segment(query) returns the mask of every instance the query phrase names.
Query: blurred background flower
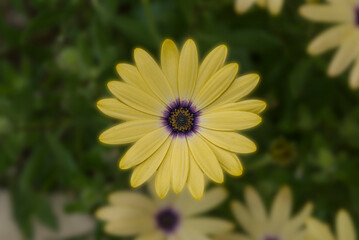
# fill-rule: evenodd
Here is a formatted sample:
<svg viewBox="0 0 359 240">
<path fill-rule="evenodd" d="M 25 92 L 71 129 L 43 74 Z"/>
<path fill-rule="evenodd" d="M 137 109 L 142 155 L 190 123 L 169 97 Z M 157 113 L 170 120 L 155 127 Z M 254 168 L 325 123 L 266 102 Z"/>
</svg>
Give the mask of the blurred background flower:
<svg viewBox="0 0 359 240">
<path fill-rule="evenodd" d="M 235 0 L 235 9 L 236 13 L 241 14 L 245 13 L 246 12 L 255 4 L 256 4 L 260 7 L 264 8 L 268 8 L 268 11 L 273 15 L 277 15 L 281 12 L 284 2 L 284 0 Z"/>
<path fill-rule="evenodd" d="M 99 209 L 96 213 L 96 217 L 106 222 L 104 228 L 108 234 L 123 236 L 136 236 L 135 240 L 168 240 L 172 239 L 185 240 L 202 240 L 209 239 L 208 236 L 227 232 L 231 230 L 234 225 L 228 221 L 217 218 L 202 216 L 198 216 L 220 205 L 227 197 L 227 193 L 225 189 L 219 187 L 213 188 L 207 191 L 201 201 L 193 199 L 189 192 L 185 190 L 180 194 L 170 193 L 168 197 L 164 199 L 159 199 L 154 189 L 154 184 L 149 183 L 149 189 L 150 197 L 138 192 L 130 191 L 121 191 L 110 194 L 109 199 L 110 205 Z"/>
</svg>

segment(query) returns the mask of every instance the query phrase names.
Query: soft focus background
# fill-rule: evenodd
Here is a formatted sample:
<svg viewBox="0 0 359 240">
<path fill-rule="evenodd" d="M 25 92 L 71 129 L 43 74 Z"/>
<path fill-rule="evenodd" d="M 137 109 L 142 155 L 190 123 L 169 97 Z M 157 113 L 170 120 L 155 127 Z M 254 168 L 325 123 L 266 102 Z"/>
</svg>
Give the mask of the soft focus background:
<svg viewBox="0 0 359 240">
<path fill-rule="evenodd" d="M 99 133 L 116 122 L 101 114 L 96 108 L 96 101 L 110 95 L 106 87 L 106 82 L 117 77 L 114 66 L 120 62 L 132 62 L 132 52 L 135 47 L 144 47 L 158 60 L 160 47 L 164 38 L 171 38 L 181 45 L 188 37 L 195 40 L 202 57 L 217 45 L 224 43 L 229 47 L 229 61 L 240 62 L 241 74 L 255 72 L 261 74 L 261 82 L 251 97 L 265 100 L 269 104 L 260 126 L 245 133 L 258 143 L 258 152 L 242 156 L 245 172 L 241 178 L 226 177 L 225 185 L 230 193 L 230 199 L 242 199 L 243 186 L 250 184 L 256 187 L 268 204 L 280 186 L 287 184 L 293 188 L 296 210 L 308 200 L 315 202 L 314 215 L 321 219 L 332 220 L 339 208 L 347 208 L 359 228 L 359 93 L 348 88 L 347 73 L 336 79 L 329 79 L 326 75 L 326 69 L 332 53 L 315 58 L 308 56 L 306 52 L 307 43 L 325 26 L 306 21 L 298 15 L 298 8 L 305 0 L 287 0 L 281 15 L 277 17 L 270 16 L 267 11 L 255 7 L 244 16 L 235 15 L 233 0 L 105 0 L 73 0 L 69 1 L 57 0 L 0 0 L 0 154 L 0 232 L 16 232 L 16 226 L 26 239 L 38 238 L 42 228 L 57 229 L 70 216 L 84 218 L 81 222 L 88 222 L 88 226 L 69 226 L 69 235 L 63 234 L 59 239 L 77 240 L 90 239 L 120 239 L 104 235 L 100 222 L 93 222 L 91 217 L 95 209 L 106 203 L 106 197 L 110 191 L 129 188 L 129 172 L 117 169 L 118 158 L 123 154 L 126 148 L 102 145 L 97 138 Z M 233 220 L 227 203 L 213 213 Z M 10 217 L 17 223 L 8 227 Z M 13 239 L 9 238 L 4 240 L 22 239 L 19 234 Z"/>
</svg>

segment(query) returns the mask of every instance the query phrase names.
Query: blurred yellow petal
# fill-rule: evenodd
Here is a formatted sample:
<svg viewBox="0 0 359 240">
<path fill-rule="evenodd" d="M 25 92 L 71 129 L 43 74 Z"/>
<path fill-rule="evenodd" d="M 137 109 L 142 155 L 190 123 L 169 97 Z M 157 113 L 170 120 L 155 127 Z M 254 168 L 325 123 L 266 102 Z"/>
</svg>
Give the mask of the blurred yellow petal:
<svg viewBox="0 0 359 240">
<path fill-rule="evenodd" d="M 195 161 L 193 156 L 190 152 L 189 154 L 190 158 L 189 157 L 190 168 L 189 166 L 188 184 L 188 188 L 193 197 L 199 200 L 202 198 L 204 191 L 205 184 L 204 181 L 204 174 Z"/>
<path fill-rule="evenodd" d="M 152 216 L 147 216 L 149 217 L 139 217 L 127 218 L 126 221 L 121 220 L 117 221 L 112 221 L 106 224 L 104 228 L 105 232 L 113 235 L 120 236 L 130 236 L 150 231 L 155 228 L 154 221 L 152 221 Z"/>
<path fill-rule="evenodd" d="M 248 11 L 251 6 L 252 8 L 252 6 L 255 2 L 255 0 L 235 0 L 235 12 L 239 14 L 242 14 Z"/>
<path fill-rule="evenodd" d="M 302 16 L 308 19 L 313 21 L 324 22 L 343 22 L 350 23 L 352 20 L 352 9 L 347 6 L 345 5 L 347 4 L 307 4 L 303 6 L 302 6 L 299 11 Z"/>
<path fill-rule="evenodd" d="M 131 208 L 127 206 L 107 206 L 99 209 L 95 214 L 98 219 L 106 221 L 117 221 L 119 220 L 124 221 L 129 218 L 139 217 L 143 217 L 150 214 L 147 213 L 149 212 L 144 212 L 144 211 L 138 208 Z"/>
<path fill-rule="evenodd" d="M 120 161 L 119 166 L 122 169 L 127 169 L 135 166 L 141 163 L 151 156 L 165 141 L 169 137 L 169 133 L 165 127 L 156 130 L 152 132 L 147 134 L 136 142 L 126 153 Z"/>
<path fill-rule="evenodd" d="M 168 151 L 170 144 L 172 140 L 172 137 L 169 137 L 161 147 L 145 161 L 137 166 L 135 168 L 131 176 L 131 186 L 133 187 L 137 187 L 141 185 L 145 182 L 156 172 L 163 160 Z"/>
<path fill-rule="evenodd" d="M 210 142 L 215 145 L 229 151 L 237 153 L 251 153 L 255 151 L 256 151 L 256 147 L 254 143 L 250 140 L 242 135 L 239 134 L 235 132 L 226 132 L 216 131 L 205 129 L 201 129 L 200 134 Z"/>
<path fill-rule="evenodd" d="M 137 68 L 137 67 L 134 66 L 129 64 L 121 63 L 116 66 L 116 69 L 121 78 L 127 83 L 132 85 L 142 90 L 146 91 L 148 87 L 147 86 L 146 82 L 143 79 Z"/>
<path fill-rule="evenodd" d="M 335 240 L 335 239 L 330 230 L 327 224 L 324 224 L 317 220 L 313 218 L 311 218 L 307 220 L 306 224 L 308 232 L 308 237 L 312 238 L 314 240 L 319 240 L 323 239 L 328 240 Z"/>
<path fill-rule="evenodd" d="M 246 232 L 253 236 L 261 235 L 262 229 L 258 229 L 258 227 L 255 223 L 252 217 L 247 209 L 238 201 L 234 201 L 232 202 L 231 203 L 231 208 L 235 218 L 240 224 Z"/>
<path fill-rule="evenodd" d="M 245 100 L 235 103 L 228 103 L 211 107 L 202 112 L 204 113 L 202 114 L 216 112 L 235 111 L 244 111 L 251 112 L 256 114 L 260 114 L 264 111 L 266 107 L 266 103 L 264 101 L 258 100 Z"/>
<path fill-rule="evenodd" d="M 197 47 L 192 39 L 186 41 L 181 51 L 179 62 L 178 71 L 178 89 L 181 100 L 190 100 L 192 96 L 194 90 L 198 75 L 198 58 Z"/>
<path fill-rule="evenodd" d="M 284 234 L 288 236 L 288 238 L 296 236 L 294 236 L 297 230 L 298 231 L 304 225 L 306 221 L 310 216 L 313 210 L 313 204 L 311 203 L 307 203 L 299 213 L 291 219 L 289 221 L 285 226 L 283 231 L 283 235 Z"/>
<path fill-rule="evenodd" d="M 134 142 L 138 140 L 147 134 L 161 127 L 161 123 L 160 120 L 135 120 L 119 124 L 105 131 L 99 136 L 99 140 L 104 143 L 109 144 L 124 144 Z"/>
<path fill-rule="evenodd" d="M 169 82 L 164 74 L 158 65 L 155 61 L 147 52 L 142 49 L 137 48 L 134 52 L 134 58 L 139 71 L 146 82 L 155 95 L 165 103 L 171 103 L 174 99 L 174 95 Z"/>
<path fill-rule="evenodd" d="M 352 89 L 358 89 L 359 87 L 359 57 L 358 57 L 351 71 L 350 75 L 349 84 Z"/>
<path fill-rule="evenodd" d="M 201 116 L 199 126 L 209 129 L 221 131 L 229 131 L 242 130 L 250 128 L 258 125 L 262 120 L 258 115 L 253 113 L 241 111 L 224 111 L 220 112 L 205 113 Z"/>
<path fill-rule="evenodd" d="M 242 234 L 230 233 L 231 234 L 227 234 L 216 236 L 215 236 L 213 240 L 252 240 L 251 238 Z"/>
<path fill-rule="evenodd" d="M 199 135 L 195 134 L 191 136 L 187 137 L 188 144 L 191 152 L 196 162 L 203 172 L 211 179 L 216 182 L 221 183 L 223 182 L 223 174 L 222 169 L 212 150 L 210 149 L 208 145 Z"/>
<path fill-rule="evenodd" d="M 210 104 L 215 100 L 225 91 L 226 91 L 233 81 L 238 71 L 238 64 L 232 63 L 225 66 L 215 73 L 206 83 L 199 91 L 198 94 L 194 98 L 194 102 L 198 110 L 200 110 Z"/>
<path fill-rule="evenodd" d="M 189 169 L 189 151 L 186 139 L 184 136 L 178 136 L 172 141 L 174 141 L 174 145 L 172 154 L 171 159 L 171 177 L 172 187 L 174 192 L 177 193 L 181 192 L 187 180 Z"/>
<path fill-rule="evenodd" d="M 252 187 L 249 186 L 245 188 L 245 196 L 246 204 L 248 207 L 248 209 L 253 218 L 253 222 L 254 221 L 258 222 L 256 223 L 263 226 L 267 223 L 267 219 L 265 207 L 257 191 Z"/>
<path fill-rule="evenodd" d="M 192 228 L 197 230 L 201 232 L 201 233 L 210 234 L 219 234 L 228 232 L 234 228 L 234 224 L 228 221 L 220 219 L 207 217 L 197 217 L 195 218 L 190 218 L 185 220 L 187 221 L 184 221 L 184 227 L 187 228 Z"/>
<path fill-rule="evenodd" d="M 178 93 L 177 80 L 178 74 L 179 56 L 179 52 L 177 47 L 173 41 L 169 39 L 167 39 L 163 42 L 161 52 L 161 65 L 163 73 L 164 73 L 168 80 L 175 96 L 176 97 L 178 97 Z"/>
<path fill-rule="evenodd" d="M 284 0 L 268 0 L 268 8 L 269 12 L 273 15 L 278 15 L 281 11 L 283 6 Z"/>
<path fill-rule="evenodd" d="M 129 84 L 117 81 L 110 81 L 108 85 L 109 90 L 121 101 L 135 109 L 149 114 L 158 116 L 162 116 L 161 112 L 165 109 L 165 105 L 155 98 L 149 95 L 145 92 Z"/>
<path fill-rule="evenodd" d="M 176 239 L 175 237 L 175 240 L 210 240 L 210 238 L 208 237 L 203 233 L 195 229 L 191 228 L 183 228 L 179 230 L 179 232 L 175 235 L 178 235 Z"/>
<path fill-rule="evenodd" d="M 285 186 L 281 188 L 276 196 L 272 205 L 271 212 L 270 220 L 271 228 L 273 231 L 277 231 L 283 227 L 288 221 L 291 213 L 292 207 L 292 195 L 290 190 L 289 187 Z"/>
<path fill-rule="evenodd" d="M 352 221 L 348 213 L 344 210 L 340 210 L 337 215 L 336 222 L 336 230 L 338 238 L 337 240 L 356 240 L 356 235 L 354 226 Z"/>
<path fill-rule="evenodd" d="M 162 232 L 161 232 L 157 230 L 154 231 L 150 233 L 147 232 L 142 235 L 139 236 L 134 239 L 136 240 L 167 240 L 167 239 Z"/>
<path fill-rule="evenodd" d="M 133 120 L 144 119 L 148 119 L 159 118 L 156 116 L 152 115 L 142 112 L 127 105 L 114 98 L 106 98 L 108 99 L 103 99 L 98 101 L 97 104 L 98 109 L 105 114 L 111 117 L 123 120 Z"/>
</svg>

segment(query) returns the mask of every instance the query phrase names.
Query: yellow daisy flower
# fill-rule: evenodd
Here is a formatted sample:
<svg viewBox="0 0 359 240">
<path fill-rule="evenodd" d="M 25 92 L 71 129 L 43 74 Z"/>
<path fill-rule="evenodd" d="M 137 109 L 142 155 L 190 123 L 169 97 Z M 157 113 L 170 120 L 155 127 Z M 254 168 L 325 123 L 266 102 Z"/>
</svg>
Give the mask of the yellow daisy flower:
<svg viewBox="0 0 359 240">
<path fill-rule="evenodd" d="M 276 197 L 272 205 L 270 215 L 267 214 L 265 207 L 259 195 L 255 189 L 251 187 L 247 187 L 245 190 L 245 199 L 246 203 L 245 205 L 237 201 L 232 202 L 231 207 L 235 217 L 247 234 L 228 234 L 223 236 L 219 236 L 216 240 L 299 240 L 303 239 L 306 233 L 304 227 L 305 222 L 312 212 L 313 207 L 311 203 L 307 203 L 299 213 L 295 216 L 291 218 L 292 202 L 292 195 L 289 187 L 282 187 Z"/>
<path fill-rule="evenodd" d="M 96 217 L 105 221 L 105 232 L 109 234 L 123 237 L 136 236 L 135 240 L 208 240 L 210 235 L 222 233 L 230 231 L 234 226 L 232 223 L 218 218 L 198 216 L 198 215 L 210 210 L 222 203 L 227 197 L 227 192 L 219 186 L 208 191 L 200 201 L 193 199 L 188 191 L 184 191 L 178 195 L 170 194 L 166 199 L 159 199 L 151 186 L 150 187 L 151 198 L 141 193 L 128 191 L 123 191 L 112 193 L 109 197 L 110 206 L 101 207 L 96 213 Z"/>
<path fill-rule="evenodd" d="M 306 4 L 300 8 L 300 14 L 306 18 L 313 21 L 329 23 L 334 23 L 337 25 L 322 33 L 313 40 L 308 47 L 309 54 L 313 55 L 317 55 L 337 47 L 339 48 L 336 53 L 328 69 L 328 75 L 334 77 L 342 73 L 349 67 L 352 62 L 355 62 L 350 74 L 349 81 L 350 87 L 354 89 L 359 87 L 359 0 L 327 0 L 327 3 L 323 4 Z"/>
<path fill-rule="evenodd" d="M 236 13 L 241 14 L 245 13 L 246 12 L 255 4 L 256 4 L 260 7 L 264 8 L 268 8 L 268 11 L 273 15 L 278 15 L 281 11 L 283 6 L 284 0 L 236 0 L 235 3 L 235 9 Z"/>
<path fill-rule="evenodd" d="M 112 81 L 108 83 L 108 88 L 116 98 L 111 98 L 100 100 L 97 105 L 102 112 L 112 117 L 127 121 L 104 131 L 99 138 L 101 142 L 108 144 L 123 144 L 135 142 L 119 162 L 119 168 L 124 169 L 135 167 L 131 179 L 132 187 L 138 187 L 156 173 L 156 191 L 161 198 L 165 197 L 171 186 L 175 192 L 179 194 L 187 182 L 190 191 L 195 198 L 200 199 L 203 194 L 204 186 L 204 174 L 217 183 L 222 183 L 224 178 L 222 168 L 232 175 L 238 176 L 242 174 L 242 165 L 236 153 L 250 153 L 255 151 L 256 147 L 253 142 L 235 131 L 254 127 L 262 121 L 258 114 L 264 110 L 266 105 L 263 101 L 255 100 L 247 100 L 241 101 L 257 84 L 260 77 L 256 74 L 250 74 L 237 78 L 238 64 L 234 63 L 225 64 L 227 49 L 224 45 L 219 46 L 209 53 L 199 66 L 196 44 L 191 40 L 186 41 L 180 53 L 172 40 L 165 40 L 162 46 L 161 55 L 161 68 L 148 53 L 141 49 L 135 49 L 134 56 L 136 66 L 121 63 L 117 65 L 117 71 L 123 81 Z"/>
<path fill-rule="evenodd" d="M 307 240 L 356 240 L 356 234 L 355 230 L 354 225 L 347 211 L 343 210 L 340 210 L 337 215 L 336 220 L 336 231 L 337 233 L 336 238 L 332 233 L 328 225 L 323 223 L 316 219 L 312 218 L 307 220 L 306 224 L 308 231 L 308 235 L 306 239 Z"/>
</svg>

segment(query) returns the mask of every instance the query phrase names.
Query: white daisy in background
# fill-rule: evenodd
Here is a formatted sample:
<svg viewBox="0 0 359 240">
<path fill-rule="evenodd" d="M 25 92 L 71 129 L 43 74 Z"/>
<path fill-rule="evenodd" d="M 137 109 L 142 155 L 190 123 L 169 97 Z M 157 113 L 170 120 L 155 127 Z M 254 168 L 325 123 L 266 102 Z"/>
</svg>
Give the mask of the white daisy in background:
<svg viewBox="0 0 359 240">
<path fill-rule="evenodd" d="M 337 215 L 336 220 L 336 233 L 337 233 L 336 237 L 332 233 L 328 225 L 323 223 L 316 219 L 310 218 L 306 223 L 308 231 L 308 235 L 306 240 L 356 240 L 356 234 L 354 226 L 349 214 L 344 210 L 340 210 Z"/>
<path fill-rule="evenodd" d="M 235 9 L 236 13 L 241 14 L 245 13 L 246 12 L 255 4 L 256 4 L 260 7 L 265 8 L 267 8 L 269 12 L 273 15 L 278 15 L 281 11 L 283 6 L 284 0 L 236 0 L 235 3 Z"/>
<path fill-rule="evenodd" d="M 355 89 L 359 87 L 359 0 L 327 0 L 327 2 L 323 4 L 306 4 L 300 8 L 300 14 L 304 17 L 312 21 L 337 24 L 335 26 L 325 31 L 318 36 L 309 44 L 308 49 L 309 54 L 314 55 L 318 55 L 337 47 L 339 48 L 336 53 L 328 69 L 328 76 L 335 77 L 342 73 L 354 62 L 354 65 L 350 73 L 349 82 L 351 88 Z"/>
<path fill-rule="evenodd" d="M 139 192 L 123 191 L 112 193 L 109 197 L 109 201 L 110 205 L 100 208 L 96 213 L 97 218 L 105 221 L 105 232 L 109 234 L 123 237 L 130 236 L 135 236 L 134 240 L 209 240 L 209 236 L 224 233 L 229 231 L 234 227 L 232 223 L 218 218 L 208 217 L 202 217 L 198 215 L 212 209 L 222 203 L 228 197 L 225 188 L 217 187 L 206 192 L 201 200 L 196 200 L 191 197 L 189 191 L 185 190 L 178 195 L 170 194 L 164 199 L 158 198 L 155 192 L 153 184 L 150 187 L 151 198 Z"/>
<path fill-rule="evenodd" d="M 304 239 L 306 232 L 304 228 L 305 222 L 311 214 L 313 207 L 311 203 L 307 203 L 299 213 L 293 217 L 291 217 L 292 203 L 292 195 L 289 187 L 282 187 L 276 197 L 273 203 L 270 214 L 267 214 L 265 207 L 259 195 L 255 189 L 251 187 L 247 187 L 245 190 L 245 205 L 238 201 L 233 201 L 231 205 L 232 212 L 246 234 L 240 234 L 234 233 L 218 236 L 215 240 L 299 240 Z"/>
</svg>

